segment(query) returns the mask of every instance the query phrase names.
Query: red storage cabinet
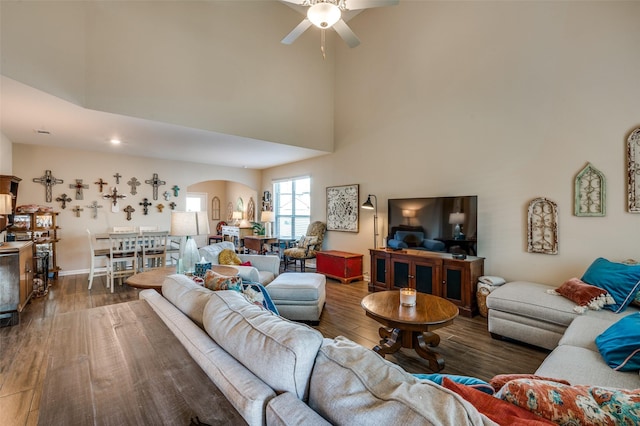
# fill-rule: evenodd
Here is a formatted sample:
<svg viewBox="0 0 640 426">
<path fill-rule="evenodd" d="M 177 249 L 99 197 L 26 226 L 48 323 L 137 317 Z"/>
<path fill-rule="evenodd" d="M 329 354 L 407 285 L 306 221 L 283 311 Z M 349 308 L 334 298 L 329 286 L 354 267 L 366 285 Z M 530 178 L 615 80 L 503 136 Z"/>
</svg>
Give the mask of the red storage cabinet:
<svg viewBox="0 0 640 426">
<path fill-rule="evenodd" d="M 346 283 L 363 279 L 363 255 L 360 254 L 334 250 L 322 251 L 316 253 L 316 271 L 326 276 L 340 281 Z"/>
</svg>

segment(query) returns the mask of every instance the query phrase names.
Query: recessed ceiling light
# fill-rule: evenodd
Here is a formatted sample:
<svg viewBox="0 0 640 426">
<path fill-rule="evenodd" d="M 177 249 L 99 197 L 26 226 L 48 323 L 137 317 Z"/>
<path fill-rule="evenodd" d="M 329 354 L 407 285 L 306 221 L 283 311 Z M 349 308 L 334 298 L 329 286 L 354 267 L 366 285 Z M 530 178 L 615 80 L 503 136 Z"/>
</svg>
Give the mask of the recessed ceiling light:
<svg viewBox="0 0 640 426">
<path fill-rule="evenodd" d="M 117 145 L 121 143 L 121 140 L 116 138 L 112 138 L 110 141 L 112 144 Z"/>
</svg>

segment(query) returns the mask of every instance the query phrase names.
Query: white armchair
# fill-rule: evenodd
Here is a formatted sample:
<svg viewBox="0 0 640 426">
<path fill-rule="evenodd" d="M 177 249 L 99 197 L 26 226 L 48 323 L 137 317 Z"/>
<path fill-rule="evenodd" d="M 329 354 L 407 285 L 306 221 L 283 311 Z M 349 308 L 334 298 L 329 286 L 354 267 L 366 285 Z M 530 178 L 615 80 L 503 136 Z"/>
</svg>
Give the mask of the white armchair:
<svg viewBox="0 0 640 426">
<path fill-rule="evenodd" d="M 238 254 L 238 256 L 243 262 L 250 261 L 252 266 L 228 265 L 238 269 L 240 277 L 244 280 L 253 282 L 257 282 L 265 286 L 275 279 L 279 275 L 280 261 L 279 256 L 273 255 L 262 255 Z M 200 255 L 213 264 L 219 264 L 218 257 L 222 250 L 227 249 L 235 251 L 234 243 L 227 241 L 221 242 L 202 247 L 199 250 Z"/>
</svg>

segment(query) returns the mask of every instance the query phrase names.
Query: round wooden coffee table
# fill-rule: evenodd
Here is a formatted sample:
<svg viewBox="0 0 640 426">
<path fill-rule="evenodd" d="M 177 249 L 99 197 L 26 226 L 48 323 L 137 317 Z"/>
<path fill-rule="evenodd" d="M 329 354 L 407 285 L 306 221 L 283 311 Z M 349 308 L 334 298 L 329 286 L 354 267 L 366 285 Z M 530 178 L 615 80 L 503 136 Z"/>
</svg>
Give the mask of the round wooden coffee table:
<svg viewBox="0 0 640 426">
<path fill-rule="evenodd" d="M 125 282 L 128 285 L 135 288 L 144 289 L 154 289 L 161 293 L 162 285 L 166 277 L 176 273 L 176 266 L 168 266 L 166 267 L 157 268 L 144 272 L 138 273 L 127 278 Z M 238 270 L 230 266 L 220 265 L 212 265 L 211 269 L 219 274 L 229 276 L 234 276 L 238 275 Z"/>
<path fill-rule="evenodd" d="M 388 354 L 397 352 L 401 347 L 414 349 L 417 354 L 428 361 L 430 370 L 439 371 L 444 368 L 444 358 L 438 353 L 431 350 L 428 346 L 435 347 L 440 343 L 440 337 L 432 330 L 452 324 L 453 320 L 459 313 L 457 306 L 446 299 L 428 294 L 417 292 L 416 305 L 412 307 L 400 306 L 400 291 L 383 291 L 373 293 L 363 298 L 361 304 L 367 315 L 383 325 L 379 330 L 379 334 L 382 339 L 373 349 L 383 357 Z"/>
</svg>

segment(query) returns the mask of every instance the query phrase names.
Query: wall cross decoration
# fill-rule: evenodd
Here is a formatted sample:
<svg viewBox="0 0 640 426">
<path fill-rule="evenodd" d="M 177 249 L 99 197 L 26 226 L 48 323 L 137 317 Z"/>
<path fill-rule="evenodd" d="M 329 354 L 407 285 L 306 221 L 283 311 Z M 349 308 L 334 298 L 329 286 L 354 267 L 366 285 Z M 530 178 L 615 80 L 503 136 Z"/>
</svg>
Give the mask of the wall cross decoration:
<svg viewBox="0 0 640 426">
<path fill-rule="evenodd" d="M 126 194 L 118 194 L 118 190 L 117 187 L 112 187 L 111 190 L 111 194 L 103 194 L 103 199 L 111 199 L 112 205 L 111 211 L 115 213 L 120 211 L 119 210 L 118 200 L 126 198 Z"/>
<path fill-rule="evenodd" d="M 103 192 L 103 186 L 108 185 L 108 183 L 103 181 L 103 179 L 101 178 L 96 182 L 93 183 L 99 186 L 99 192 Z"/>
<path fill-rule="evenodd" d="M 127 183 L 131 187 L 130 192 L 132 195 L 136 195 L 137 194 L 137 190 L 136 187 L 141 185 L 140 181 L 138 181 L 136 177 L 132 177 Z"/>
<path fill-rule="evenodd" d="M 133 212 L 135 212 L 135 209 L 130 205 L 129 205 L 123 210 L 125 211 L 127 216 L 126 217 L 127 220 L 130 221 L 132 217 L 131 217 Z"/>
<path fill-rule="evenodd" d="M 159 212 L 162 213 L 163 210 L 165 206 L 164 205 L 160 203 L 161 204 L 159 204 L 156 206 Z"/>
<path fill-rule="evenodd" d="M 102 206 L 97 204 L 97 201 L 93 201 L 93 203 L 85 207 L 92 209 L 93 213 L 92 214 L 92 218 L 95 219 L 97 218 L 98 213 L 97 209 L 100 208 L 104 207 Z"/>
<path fill-rule="evenodd" d="M 628 188 L 627 192 L 628 206 L 628 211 L 631 213 L 640 213 L 640 128 L 636 128 L 629 136 L 627 142 L 627 184 Z"/>
<path fill-rule="evenodd" d="M 63 184 L 63 179 L 58 179 L 52 176 L 52 172 L 50 170 L 46 170 L 44 175 L 42 177 L 33 179 L 33 182 L 40 183 L 45 186 L 45 198 L 46 202 L 52 202 L 52 186 L 56 184 Z"/>
<path fill-rule="evenodd" d="M 80 217 L 80 212 L 85 210 L 79 207 L 81 206 L 77 205 L 71 210 L 75 213 L 76 217 Z"/>
<path fill-rule="evenodd" d="M 160 185 L 164 185 L 167 183 L 164 181 L 159 180 L 158 175 L 157 173 L 154 173 L 152 179 L 146 180 L 144 182 L 153 186 L 153 199 L 156 200 L 158 199 L 158 188 Z"/>
<path fill-rule="evenodd" d="M 176 203 L 175 202 L 171 202 L 170 204 L 169 202 L 170 209 L 173 210 L 175 209 L 176 205 Z"/>
<path fill-rule="evenodd" d="M 171 189 L 173 190 L 174 196 L 174 197 L 178 197 L 178 191 L 181 189 L 176 185 L 174 185 Z"/>
<path fill-rule="evenodd" d="M 71 202 L 72 200 L 71 198 L 66 195 L 68 194 L 63 193 L 57 198 L 56 199 L 57 202 L 61 202 L 61 207 L 62 209 L 66 209 L 66 204 L 67 202 Z"/>
<path fill-rule="evenodd" d="M 162 192 L 164 193 L 162 194 L 164 199 L 166 200 L 164 201 L 168 201 L 170 196 L 170 193 L 168 191 L 164 191 L 166 192 Z"/>
<path fill-rule="evenodd" d="M 120 178 L 123 176 L 121 175 L 117 172 L 117 173 L 112 176 L 116 179 L 116 184 L 119 184 L 120 182 Z"/>
<path fill-rule="evenodd" d="M 150 206 L 153 204 L 149 202 L 147 198 L 144 198 L 142 203 L 141 201 L 139 204 L 139 205 L 143 206 L 143 213 L 144 215 L 148 215 L 148 206 Z"/>
<path fill-rule="evenodd" d="M 75 189 L 75 199 L 78 200 L 83 200 L 83 189 L 88 189 L 90 185 L 86 184 L 82 184 L 83 180 L 81 179 L 75 179 L 76 184 L 69 184 L 69 188 L 71 189 Z"/>
</svg>

